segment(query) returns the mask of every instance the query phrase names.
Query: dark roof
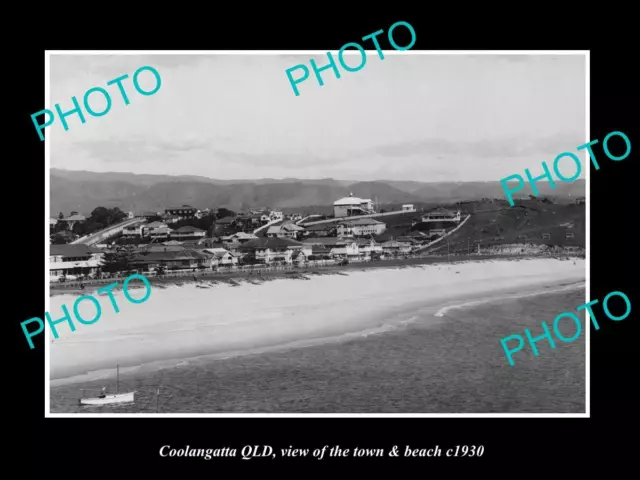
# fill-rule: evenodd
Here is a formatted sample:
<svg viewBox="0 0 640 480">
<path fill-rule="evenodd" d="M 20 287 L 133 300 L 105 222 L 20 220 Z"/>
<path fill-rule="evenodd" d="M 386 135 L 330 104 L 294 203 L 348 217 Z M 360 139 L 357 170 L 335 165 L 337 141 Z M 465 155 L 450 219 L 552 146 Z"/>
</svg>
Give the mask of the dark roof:
<svg viewBox="0 0 640 480">
<path fill-rule="evenodd" d="M 174 230 L 173 233 L 180 233 L 199 232 L 203 232 L 204 230 L 191 226 L 184 226 Z"/>
<path fill-rule="evenodd" d="M 230 224 L 234 222 L 236 217 L 228 216 L 220 219 L 216 220 L 216 223 L 223 224 Z"/>
<path fill-rule="evenodd" d="M 372 240 L 371 239 L 363 238 L 358 238 L 353 241 L 359 246 L 367 246 L 371 244 L 372 243 Z M 374 245 L 375 243 L 375 241 L 373 241 Z"/>
<path fill-rule="evenodd" d="M 326 245 L 331 246 L 338 245 L 342 245 L 350 243 L 353 243 L 353 241 L 347 241 L 340 239 L 336 237 L 314 237 L 306 239 L 301 243 L 308 245 Z"/>
<path fill-rule="evenodd" d="M 65 244 L 63 245 L 50 245 L 50 255 L 60 255 L 66 257 L 75 257 L 88 256 L 94 253 L 100 253 L 104 251 L 87 245 L 81 244 L 69 245 L 71 244 Z"/>
<path fill-rule="evenodd" d="M 328 224 L 318 224 L 305 227 L 307 231 L 322 231 L 331 229 L 335 228 L 335 224 L 330 224 L 326 223 Z"/>
<path fill-rule="evenodd" d="M 387 232 L 380 235 L 374 237 L 376 242 L 385 242 L 393 238 L 393 235 L 389 232 Z"/>
<path fill-rule="evenodd" d="M 183 250 L 181 251 L 171 251 L 161 252 L 155 251 L 142 253 L 136 256 L 136 261 L 143 261 L 147 262 L 152 261 L 166 260 L 199 259 L 208 258 L 211 256 L 194 250 Z"/>
<path fill-rule="evenodd" d="M 380 224 L 384 223 L 371 218 L 358 218 L 360 219 L 350 220 L 345 220 L 340 222 L 341 224 L 354 225 L 365 225 Z"/>
<path fill-rule="evenodd" d="M 276 248 L 291 247 L 302 246 L 303 244 L 299 242 L 286 238 L 268 237 L 259 237 L 259 238 L 251 240 L 243 244 L 240 248 L 243 250 L 252 250 L 258 248 Z"/>
<path fill-rule="evenodd" d="M 156 244 L 149 244 L 141 249 L 141 252 L 163 252 L 180 251 L 184 251 L 186 248 L 181 245 L 174 245 L 168 246 Z"/>
</svg>

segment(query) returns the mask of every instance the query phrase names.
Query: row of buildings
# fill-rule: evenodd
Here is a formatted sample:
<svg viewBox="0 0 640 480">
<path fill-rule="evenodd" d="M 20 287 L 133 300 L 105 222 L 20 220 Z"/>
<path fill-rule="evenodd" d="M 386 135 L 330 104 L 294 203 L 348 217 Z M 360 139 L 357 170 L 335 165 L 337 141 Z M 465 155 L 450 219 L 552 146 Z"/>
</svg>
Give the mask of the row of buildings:
<svg viewBox="0 0 640 480">
<path fill-rule="evenodd" d="M 135 253 L 130 263 L 130 268 L 142 271 L 156 271 L 161 267 L 167 270 L 212 270 L 242 264 L 258 265 L 291 264 L 301 265 L 318 260 L 344 260 L 355 261 L 409 254 L 411 250 L 411 244 L 407 242 L 391 241 L 379 243 L 372 239 L 327 237 L 306 239 L 300 242 L 288 238 L 262 237 L 247 238 L 243 231 L 232 238 L 226 238 L 224 243 L 216 244 L 208 247 L 200 243 L 182 243 L 174 241 L 154 244 L 140 245 L 134 248 Z M 50 276 L 52 281 L 56 281 L 63 277 L 97 277 L 103 270 L 103 259 L 107 250 L 80 244 L 81 245 L 50 245 Z"/>
</svg>

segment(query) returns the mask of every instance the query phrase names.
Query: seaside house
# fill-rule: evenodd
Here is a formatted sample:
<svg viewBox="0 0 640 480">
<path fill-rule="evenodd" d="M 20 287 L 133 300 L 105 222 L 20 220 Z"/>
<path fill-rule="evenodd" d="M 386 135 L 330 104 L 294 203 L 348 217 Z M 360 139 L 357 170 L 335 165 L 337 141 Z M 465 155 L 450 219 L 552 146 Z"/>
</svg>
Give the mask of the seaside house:
<svg viewBox="0 0 640 480">
<path fill-rule="evenodd" d="M 358 245 L 356 241 L 352 239 L 345 239 L 334 237 L 317 237 L 313 238 L 309 238 L 302 241 L 303 245 L 308 245 L 312 247 L 317 246 L 321 246 L 329 250 L 329 256 L 336 258 L 355 258 L 360 255 Z"/>
<path fill-rule="evenodd" d="M 221 238 L 223 245 L 228 244 L 243 244 L 249 241 L 254 240 L 258 238 L 257 236 L 251 233 L 241 232 L 237 232 L 231 235 L 225 236 Z"/>
<path fill-rule="evenodd" d="M 49 266 L 50 276 L 51 280 L 57 280 L 59 277 L 67 275 L 88 275 L 95 274 L 97 270 L 101 265 L 101 260 L 104 254 L 102 250 L 82 244 L 74 245 L 50 245 L 50 262 Z"/>
<path fill-rule="evenodd" d="M 366 239 L 362 238 L 354 240 L 358 247 L 358 254 L 364 258 L 369 258 L 373 256 L 382 256 L 384 252 L 382 246 L 378 245 L 373 239 Z"/>
<path fill-rule="evenodd" d="M 347 220 L 340 222 L 337 229 L 338 236 L 356 236 L 379 235 L 383 233 L 386 229 L 386 224 L 371 218 L 358 218 L 360 219 Z"/>
<path fill-rule="evenodd" d="M 206 236 L 206 231 L 192 226 L 184 226 L 179 228 L 172 231 L 171 236 L 172 239 L 181 240 L 203 238 Z"/>
<path fill-rule="evenodd" d="M 225 249 L 221 248 L 207 248 L 202 251 L 212 254 L 216 259 L 218 265 L 236 265 L 238 262 L 238 256 L 233 254 Z"/>
<path fill-rule="evenodd" d="M 311 246 L 303 245 L 302 243 L 286 238 L 260 237 L 246 243 L 240 247 L 240 251 L 247 254 L 251 253 L 255 255 L 256 262 L 268 264 L 274 262 L 292 263 L 293 259 L 293 254 L 298 251 L 303 251 L 306 256 L 310 255 L 312 250 Z"/>
<path fill-rule="evenodd" d="M 174 247 L 164 247 L 165 251 L 159 251 L 153 248 L 141 250 L 132 263 L 135 268 L 146 270 L 152 270 L 161 266 L 171 270 L 186 269 L 201 269 L 210 268 L 217 265 L 215 257 L 204 253 L 193 250 L 189 250 L 182 248 L 179 250 Z"/>
<path fill-rule="evenodd" d="M 305 228 L 305 233 L 312 237 L 323 237 L 330 236 L 336 234 L 336 225 L 334 224 L 327 223 L 323 224 L 311 225 Z"/>
<path fill-rule="evenodd" d="M 322 245 L 312 245 L 312 250 L 311 254 L 307 259 L 312 261 L 316 260 L 328 260 L 332 258 L 331 255 L 330 249 L 329 249 Z"/>
<path fill-rule="evenodd" d="M 269 227 L 266 233 L 267 237 L 288 238 L 296 239 L 303 233 L 305 229 L 291 222 L 282 225 L 274 226 Z"/>
<path fill-rule="evenodd" d="M 397 241 L 393 240 L 383 243 L 381 246 L 384 253 L 390 255 L 394 256 L 396 255 L 407 254 L 411 252 L 411 244 Z"/>
<path fill-rule="evenodd" d="M 58 222 L 58 220 L 54 218 L 50 218 L 49 223 L 50 229 L 50 233 L 53 233 L 54 229 Z"/>
</svg>

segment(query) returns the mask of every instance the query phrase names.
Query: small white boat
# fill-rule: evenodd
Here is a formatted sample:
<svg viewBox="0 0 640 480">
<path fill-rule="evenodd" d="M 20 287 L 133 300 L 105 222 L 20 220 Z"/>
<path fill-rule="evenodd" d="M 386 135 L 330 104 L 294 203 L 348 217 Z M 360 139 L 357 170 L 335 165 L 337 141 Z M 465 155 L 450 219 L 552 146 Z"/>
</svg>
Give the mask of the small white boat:
<svg viewBox="0 0 640 480">
<path fill-rule="evenodd" d="M 111 404 L 130 403 L 134 402 L 135 391 L 123 393 L 119 393 L 119 366 L 117 366 L 116 390 L 116 394 L 109 394 L 105 392 L 97 397 L 84 397 L 84 390 L 82 391 L 83 395 L 78 401 L 78 405 L 102 405 Z"/>
<path fill-rule="evenodd" d="M 79 405 L 99 405 L 121 403 L 129 403 L 134 402 L 134 396 L 135 392 L 129 392 L 125 393 L 109 394 L 103 396 L 88 398 L 83 398 L 79 399 Z"/>
</svg>

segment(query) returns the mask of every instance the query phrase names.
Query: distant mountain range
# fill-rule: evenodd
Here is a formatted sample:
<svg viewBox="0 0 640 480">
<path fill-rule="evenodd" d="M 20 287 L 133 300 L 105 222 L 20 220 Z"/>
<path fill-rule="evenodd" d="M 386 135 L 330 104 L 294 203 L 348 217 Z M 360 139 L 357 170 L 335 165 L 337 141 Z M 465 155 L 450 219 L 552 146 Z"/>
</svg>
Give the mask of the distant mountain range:
<svg viewBox="0 0 640 480">
<path fill-rule="evenodd" d="M 441 182 L 433 183 L 410 181 L 380 181 L 357 182 L 327 178 L 314 180 L 296 179 L 220 180 L 197 176 L 144 175 L 118 172 L 98 173 L 94 172 L 51 169 L 51 216 L 57 216 L 61 211 L 66 215 L 73 210 L 87 215 L 97 206 L 118 207 L 124 211 L 161 211 L 165 208 L 187 204 L 199 208 L 212 208 L 225 207 L 234 210 L 267 207 L 289 210 L 319 206 L 330 207 L 334 201 L 351 193 L 355 196 L 371 199 L 385 205 L 407 203 L 448 203 L 457 201 L 499 197 L 504 199 L 504 192 L 499 182 Z M 537 184 L 541 196 L 552 197 L 561 201 L 586 195 L 584 179 L 571 183 L 556 182 L 556 189 L 550 189 L 546 182 Z M 520 192 L 522 197 L 526 197 L 532 192 L 528 186 Z"/>
</svg>

